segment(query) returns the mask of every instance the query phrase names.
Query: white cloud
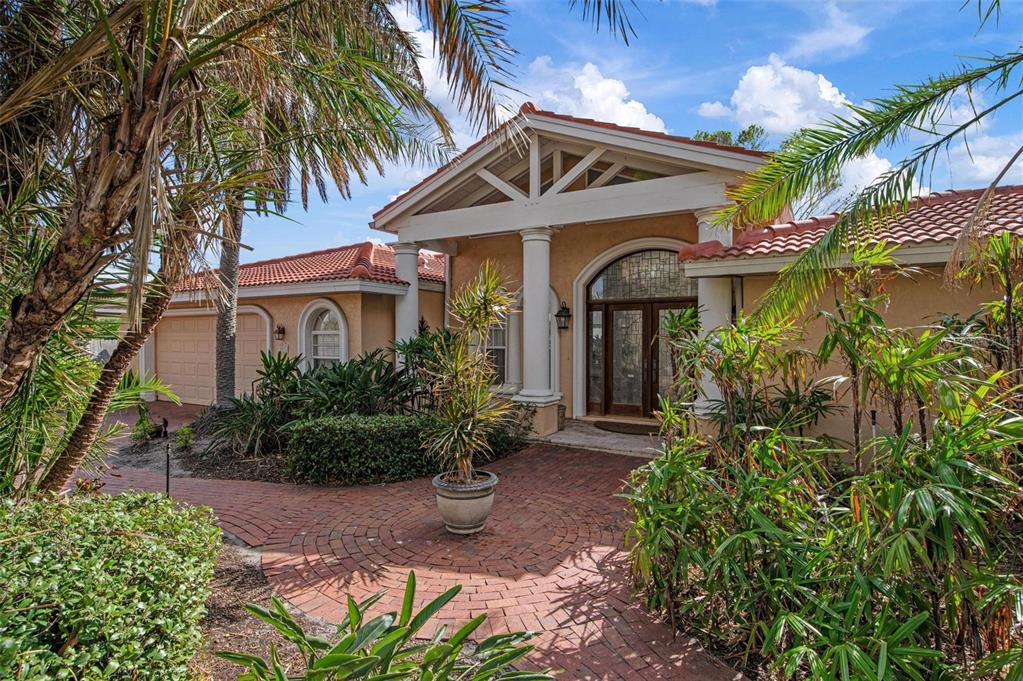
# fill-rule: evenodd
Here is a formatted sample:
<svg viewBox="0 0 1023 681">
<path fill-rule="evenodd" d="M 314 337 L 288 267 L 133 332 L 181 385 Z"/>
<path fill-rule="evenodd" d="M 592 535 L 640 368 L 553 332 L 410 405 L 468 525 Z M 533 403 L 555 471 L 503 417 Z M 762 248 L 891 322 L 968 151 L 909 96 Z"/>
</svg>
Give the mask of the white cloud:
<svg viewBox="0 0 1023 681">
<path fill-rule="evenodd" d="M 788 65 L 779 55 L 771 54 L 767 64 L 752 66 L 741 77 L 730 99 L 730 109 L 719 102 L 706 102 L 700 106 L 699 114 L 716 116 L 729 115 L 742 127 L 755 122 L 764 127 L 769 134 L 790 134 L 801 128 L 819 123 L 832 115 L 844 112 L 850 102 L 840 90 L 821 74 Z"/>
<path fill-rule="evenodd" d="M 656 131 L 665 132 L 666 128 L 663 120 L 649 111 L 643 103 L 629 97 L 629 91 L 624 81 L 618 79 L 606 77 L 596 65 L 588 62 L 582 66 L 574 65 L 556 66 L 548 55 L 536 58 L 529 66 L 527 77 L 521 88 L 538 107 L 561 113 Z"/>
<path fill-rule="evenodd" d="M 861 190 L 872 183 L 882 174 L 892 169 L 893 165 L 889 160 L 879 156 L 871 151 L 867 156 L 851 160 L 843 168 L 841 174 L 841 183 L 839 188 L 835 193 L 840 196 L 847 196 L 853 192 Z"/>
<path fill-rule="evenodd" d="M 719 101 L 705 102 L 701 103 L 698 109 L 698 114 L 703 117 L 712 118 L 719 118 L 731 116 L 732 112 L 730 108 Z"/>
<path fill-rule="evenodd" d="M 1006 165 L 1014 154 L 1023 144 L 1023 133 L 1013 133 L 1004 135 L 980 134 L 972 136 L 966 141 L 952 146 L 949 151 L 950 182 L 953 186 L 966 187 L 978 186 L 993 181 Z M 1017 160 L 1004 177 L 1003 182 L 1023 182 L 1023 158 Z"/>
<path fill-rule="evenodd" d="M 825 4 L 825 25 L 797 36 L 792 41 L 792 45 L 786 53 L 786 57 L 790 59 L 810 58 L 826 54 L 831 57 L 842 56 L 855 52 L 862 48 L 863 41 L 871 33 L 872 28 L 861 25 L 852 19 L 847 12 L 843 11 L 833 1 Z"/>
</svg>

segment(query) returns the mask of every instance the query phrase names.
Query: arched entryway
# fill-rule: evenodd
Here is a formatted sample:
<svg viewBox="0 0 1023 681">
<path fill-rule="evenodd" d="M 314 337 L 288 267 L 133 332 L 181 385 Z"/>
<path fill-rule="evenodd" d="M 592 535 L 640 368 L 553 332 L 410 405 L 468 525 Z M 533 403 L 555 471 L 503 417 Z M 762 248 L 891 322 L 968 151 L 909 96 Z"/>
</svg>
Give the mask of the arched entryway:
<svg viewBox="0 0 1023 681">
<path fill-rule="evenodd" d="M 685 277 L 682 263 L 678 260 L 677 249 L 645 248 L 619 255 L 593 274 L 585 284 L 586 315 L 584 332 L 585 354 L 585 409 L 587 414 L 638 417 L 650 416 L 657 405 L 657 398 L 670 384 L 671 372 L 666 345 L 659 341 L 663 320 L 668 312 L 695 305 L 697 293 L 696 281 Z"/>
</svg>

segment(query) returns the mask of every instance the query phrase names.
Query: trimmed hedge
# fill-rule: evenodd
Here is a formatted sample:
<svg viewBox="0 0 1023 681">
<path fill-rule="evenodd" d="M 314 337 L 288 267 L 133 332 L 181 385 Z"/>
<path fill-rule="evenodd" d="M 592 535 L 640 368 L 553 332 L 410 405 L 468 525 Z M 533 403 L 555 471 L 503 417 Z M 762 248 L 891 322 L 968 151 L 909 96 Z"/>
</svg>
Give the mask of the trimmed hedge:
<svg viewBox="0 0 1023 681">
<path fill-rule="evenodd" d="M 289 446 L 291 474 L 299 480 L 316 484 L 332 484 L 351 485 L 397 481 L 434 475 L 439 472 L 437 461 L 424 449 L 425 435 L 433 418 L 423 415 L 387 415 L 369 416 L 348 415 L 340 417 L 325 417 L 301 421 L 294 426 Z"/>
<path fill-rule="evenodd" d="M 189 679 L 189 662 L 201 645 L 200 623 L 220 542 L 220 533 L 209 510 L 178 506 L 158 494 L 126 494 L 118 496 L 86 495 L 2 504 L 0 535 L 0 678 L 39 679 Z"/>
<path fill-rule="evenodd" d="M 289 450 L 291 476 L 308 483 L 351 485 L 393 482 L 436 475 L 441 470 L 435 458 L 425 450 L 426 435 L 434 417 L 421 415 L 395 415 L 323 417 L 299 422 L 292 429 Z M 493 433 L 490 439 L 492 458 L 501 458 L 521 448 L 528 425 L 524 418 L 532 418 L 527 412 Z"/>
</svg>

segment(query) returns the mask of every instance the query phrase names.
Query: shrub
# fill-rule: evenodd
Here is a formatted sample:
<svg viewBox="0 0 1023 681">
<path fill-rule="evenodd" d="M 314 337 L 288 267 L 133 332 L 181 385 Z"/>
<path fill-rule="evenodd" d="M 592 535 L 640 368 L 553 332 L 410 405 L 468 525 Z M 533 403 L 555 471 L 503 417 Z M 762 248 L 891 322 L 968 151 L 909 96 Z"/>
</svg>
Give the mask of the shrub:
<svg viewBox="0 0 1023 681">
<path fill-rule="evenodd" d="M 984 340 L 952 326 L 908 329 L 888 328 L 879 310 L 887 303 L 880 282 L 892 272 L 873 273 L 889 252 L 879 249 L 854 253 L 854 268 L 843 274 L 835 314 L 826 315 L 827 333 L 817 360 L 840 356 L 847 374 L 835 382 L 850 387 L 855 438 L 839 450 L 802 436 L 796 424 L 813 424 L 821 404 L 801 378 L 790 400 L 784 386 L 789 351 L 775 341 L 788 325 L 751 325 L 746 318 L 697 340 L 684 336 L 682 345 L 698 349 L 693 375 L 709 374 L 720 393 L 725 425 L 716 439 L 697 435 L 693 405 L 664 400 L 662 411 L 663 455 L 633 474 L 626 492 L 633 521 L 629 536 L 635 577 L 650 607 L 665 614 L 677 628 L 703 635 L 716 649 L 753 676 L 802 679 L 932 679 L 999 678 L 998 667 L 1013 666 L 1003 678 L 1023 678 L 1023 640 L 1020 617 L 1023 589 L 1015 569 L 1023 492 L 1019 480 L 1023 423 L 1019 414 L 1017 377 L 995 369 L 983 354 Z M 857 435 L 867 407 L 880 408 L 889 418 L 877 436 L 865 441 Z M 772 410 L 796 415 L 799 419 L 769 419 Z M 827 465 L 836 455 L 853 467 Z M 758 396 L 759 406 L 752 408 L 748 396 Z"/>
<path fill-rule="evenodd" d="M 407 413 L 419 389 L 419 383 L 414 373 L 396 368 L 392 360 L 379 349 L 344 362 L 320 367 L 303 374 L 295 392 L 289 398 L 296 407 L 297 417 L 304 419 L 351 414 L 373 415 Z"/>
<path fill-rule="evenodd" d="M 178 428 L 175 433 L 175 444 L 178 449 L 185 450 L 190 450 L 194 443 L 194 434 L 191 426 L 185 424 Z"/>
<path fill-rule="evenodd" d="M 289 449 L 291 473 L 298 479 L 317 484 L 343 484 L 347 485 L 396 481 L 434 475 L 440 470 L 436 459 L 424 450 L 425 434 L 432 423 L 432 417 L 421 415 L 399 415 L 367 416 L 350 415 L 339 417 L 326 417 L 299 422 L 291 430 L 292 435 Z"/>
<path fill-rule="evenodd" d="M 287 447 L 292 425 L 299 421 L 329 416 L 393 414 L 407 413 L 417 401 L 417 396 L 422 390 L 419 379 L 412 371 L 396 369 L 392 361 L 380 349 L 346 361 L 305 371 L 301 368 L 302 358 L 262 353 L 262 364 L 253 394 L 231 399 L 230 406 L 211 415 L 211 449 L 227 448 L 257 455 L 284 451 Z"/>
<path fill-rule="evenodd" d="M 81 678 L 140 679 L 188 679 L 188 663 L 201 643 L 200 623 L 219 545 L 219 533 L 208 510 L 180 507 L 160 495 L 126 494 L 118 496 L 82 495 L 59 500 L 52 498 L 16 504 L 7 502 L 0 520 L 0 644 L 0 678 L 39 679 Z"/>
<path fill-rule="evenodd" d="M 447 639 L 443 639 L 443 630 L 424 642 L 417 642 L 416 635 L 428 621 L 462 590 L 460 585 L 451 588 L 431 601 L 417 613 L 413 613 L 416 579 L 411 571 L 407 579 L 401 612 L 391 612 L 366 620 L 366 611 L 384 596 L 383 592 L 358 603 L 348 596 L 346 616 L 338 628 L 336 642 L 306 634 L 277 597 L 272 598 L 272 610 L 248 603 L 245 607 L 254 616 L 274 627 L 283 637 L 301 651 L 307 667 L 299 674 L 286 677 L 298 681 L 324 681 L 353 678 L 392 679 L 471 679 L 475 681 L 489 681 L 498 679 L 526 681 L 552 681 L 554 677 L 545 672 L 518 671 L 514 668 L 534 647 L 522 643 L 533 637 L 532 633 L 514 633 L 492 636 L 471 647 L 469 637 L 486 621 L 486 613 L 473 618 Z M 271 644 L 269 660 L 243 653 L 221 652 L 219 656 L 249 669 L 245 678 L 263 681 L 285 678 L 286 672 L 280 664 L 276 648 Z"/>
<path fill-rule="evenodd" d="M 148 418 L 142 419 L 140 418 L 133 427 L 130 434 L 130 438 L 133 443 L 142 443 L 147 441 L 152 438 L 156 431 L 156 427 Z"/>
</svg>

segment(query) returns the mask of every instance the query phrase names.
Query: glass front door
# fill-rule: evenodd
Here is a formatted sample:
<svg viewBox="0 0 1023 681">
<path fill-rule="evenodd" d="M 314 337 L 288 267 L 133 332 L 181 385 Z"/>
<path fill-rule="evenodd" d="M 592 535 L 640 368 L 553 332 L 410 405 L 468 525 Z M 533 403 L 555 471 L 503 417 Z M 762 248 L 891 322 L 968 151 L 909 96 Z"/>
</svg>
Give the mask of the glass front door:
<svg viewBox="0 0 1023 681">
<path fill-rule="evenodd" d="M 664 319 L 669 311 L 676 311 L 685 306 L 686 302 L 649 302 L 600 305 L 592 305 L 589 314 L 588 411 L 592 413 L 640 417 L 651 416 L 659 404 L 658 395 L 663 395 L 671 387 L 673 370 L 668 345 L 662 341 Z"/>
<path fill-rule="evenodd" d="M 658 395 L 666 393 L 672 382 L 672 363 L 667 343 L 660 342 L 664 318 L 669 311 L 696 304 L 697 290 L 696 281 L 685 277 L 683 266 L 674 251 L 655 249 L 630 253 L 609 264 L 589 282 L 587 290 L 587 377 L 587 412 L 595 415 L 650 416 L 658 406 Z"/>
</svg>

